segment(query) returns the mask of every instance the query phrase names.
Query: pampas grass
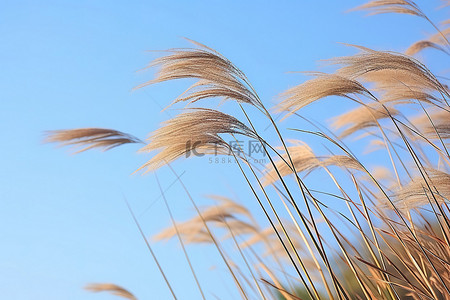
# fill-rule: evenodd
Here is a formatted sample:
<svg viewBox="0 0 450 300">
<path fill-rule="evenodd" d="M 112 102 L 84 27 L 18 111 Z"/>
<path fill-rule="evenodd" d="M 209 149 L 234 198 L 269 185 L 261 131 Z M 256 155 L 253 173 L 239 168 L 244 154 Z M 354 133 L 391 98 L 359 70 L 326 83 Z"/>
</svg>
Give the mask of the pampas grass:
<svg viewBox="0 0 450 300">
<path fill-rule="evenodd" d="M 198 79 L 198 82 L 194 84 L 172 103 L 173 104 L 184 101 L 188 101 L 192 103 L 202 99 L 218 97 L 218 98 L 229 99 L 258 106 L 261 106 L 260 100 L 251 89 L 247 79 L 244 74 L 227 59 L 218 52 L 200 43 L 190 40 L 189 41 L 200 48 L 194 49 L 176 49 L 166 50 L 170 54 L 152 61 L 147 68 L 155 67 L 159 69 L 155 78 L 140 85 L 136 88 L 142 88 L 146 86 L 170 80 L 192 78 Z"/>
<path fill-rule="evenodd" d="M 358 82 L 349 78 L 333 74 L 317 74 L 317 77 L 288 90 L 282 94 L 282 100 L 277 107 L 278 112 L 288 111 L 287 117 L 303 107 L 325 97 L 332 96 L 338 96 L 349 97 L 350 94 L 369 94 L 369 92 Z"/>
<path fill-rule="evenodd" d="M 412 56 L 427 48 L 433 48 L 448 54 L 448 53 L 445 48 L 444 48 L 440 45 L 437 44 L 430 41 L 425 40 L 423 41 L 419 41 L 411 45 L 405 52 L 406 55 Z"/>
<path fill-rule="evenodd" d="M 386 13 L 392 13 L 407 14 L 416 16 L 423 17 L 424 15 L 419 8 L 413 1 L 403 0 L 375 0 L 369 2 L 354 9 L 355 10 L 368 10 L 371 15 Z"/>
<path fill-rule="evenodd" d="M 93 292 L 107 292 L 113 295 L 126 299 L 132 300 L 136 300 L 136 297 L 131 293 L 125 289 L 117 285 L 109 283 L 98 283 L 96 284 L 90 284 L 85 287 L 86 290 Z"/>
<path fill-rule="evenodd" d="M 246 207 L 243 202 L 219 195 L 209 195 L 211 205 L 198 207 L 186 186 L 179 180 L 186 195 L 195 209 L 195 215 L 183 221 L 174 220 L 171 209 L 157 178 L 172 224 L 153 236 L 153 243 L 177 238 L 203 299 L 207 299 L 206 289 L 196 275 L 195 266 L 191 264 L 189 244 L 198 244 L 215 249 L 242 299 L 450 299 L 450 225 L 448 204 L 450 195 L 450 158 L 448 150 L 450 135 L 449 88 L 425 64 L 411 56 L 428 47 L 446 52 L 446 29 L 426 40 L 413 44 L 404 54 L 349 45 L 360 52 L 353 55 L 327 60 L 336 70 L 332 73 L 309 72 L 314 78 L 282 92 L 274 110 L 292 121 L 302 121 L 289 130 L 281 130 L 284 121 L 276 122 L 243 72 L 217 51 L 193 41 L 194 48 L 170 49 L 147 66 L 158 70 L 154 78 L 142 84 L 139 88 L 171 80 L 192 79 L 198 80 L 169 105 L 177 105 L 187 102 L 181 113 L 165 122 L 151 134 L 141 152 L 154 155 L 138 170 L 157 172 L 159 168 L 167 167 L 179 178 L 170 163 L 193 153 L 231 156 L 242 180 L 261 210 L 257 212 Z M 48 132 L 47 141 L 69 146 L 83 147 L 79 152 L 94 148 L 106 150 L 124 144 L 141 142 L 131 135 L 108 129 L 90 128 Z M 306 105 L 320 105 L 321 100 L 332 96 L 334 101 L 348 101 L 357 107 L 332 118 L 330 129 L 299 114 Z M 377 0 L 358 7 L 373 14 L 386 13 L 408 14 L 431 21 L 414 2 Z M 265 165 L 250 160 L 243 151 L 226 143 L 225 137 L 236 140 L 241 136 L 258 141 L 269 162 Z M 214 109 L 201 107 L 202 100 L 216 98 L 229 101 L 240 110 L 242 118 Z M 129 299 L 136 297 L 121 287 L 109 284 L 89 286 L 92 291 L 108 291 Z M 270 133 L 258 129 L 253 120 L 266 118 L 276 130 L 276 141 L 268 143 Z M 163 271 L 163 266 L 157 265 L 175 299 L 175 294 Z M 365 154 L 374 158 L 367 160 L 360 150 L 360 144 L 369 150 Z M 146 240 L 148 248 L 156 261 L 150 242 Z M 303 120 L 311 127 L 302 128 Z M 320 143 L 306 143 L 312 139 Z"/>
<path fill-rule="evenodd" d="M 143 143 L 141 140 L 131 135 L 119 131 L 101 128 L 78 128 L 80 129 L 58 130 L 46 131 L 46 137 L 44 141 L 48 143 L 57 143 L 62 146 L 70 146 L 75 149 L 81 148 L 74 153 L 78 153 L 86 151 L 93 148 L 99 148 L 105 151 L 125 144 L 136 143 Z"/>
<path fill-rule="evenodd" d="M 154 132 L 148 140 L 148 144 L 139 151 L 144 152 L 150 152 L 156 150 L 161 150 L 156 155 L 141 167 L 137 170 L 146 169 L 147 172 L 154 170 L 163 165 L 172 161 L 189 152 L 194 151 L 201 154 L 226 154 L 230 153 L 230 147 L 219 134 L 243 135 L 249 137 L 255 137 L 255 134 L 244 124 L 235 118 L 229 115 L 215 110 L 202 108 L 203 109 L 194 109 L 179 115 L 174 118 L 167 121 L 164 126 Z"/>
</svg>

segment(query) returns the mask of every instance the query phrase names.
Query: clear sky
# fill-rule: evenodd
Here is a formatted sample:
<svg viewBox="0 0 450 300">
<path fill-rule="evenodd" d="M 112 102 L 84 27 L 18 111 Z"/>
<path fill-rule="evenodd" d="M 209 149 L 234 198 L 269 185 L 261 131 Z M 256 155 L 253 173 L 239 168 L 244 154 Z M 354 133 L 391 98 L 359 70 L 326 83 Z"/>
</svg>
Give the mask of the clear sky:
<svg viewBox="0 0 450 300">
<path fill-rule="evenodd" d="M 403 51 L 412 43 L 434 32 L 430 25 L 411 16 L 383 15 L 365 18 L 362 12 L 344 13 L 349 9 L 364 2 L 356 0 L 334 1 L 89 1 L 42 1 L 2 0 L 0 7 L 0 132 L 2 144 L 0 148 L 0 290 L 3 299 L 108 299 L 112 296 L 88 293 L 81 288 L 89 282 L 112 282 L 124 286 L 141 299 L 166 299 L 170 296 L 126 208 L 124 197 L 130 202 L 148 236 L 169 225 L 169 218 L 165 210 L 153 175 L 131 175 L 149 156 L 135 153 L 138 147 L 129 145 L 104 153 L 93 151 L 73 156 L 66 150 L 42 144 L 44 130 L 83 127 L 100 127 L 113 128 L 144 138 L 164 120 L 177 112 L 160 113 L 161 109 L 183 91 L 185 84 L 164 84 L 132 92 L 132 88 L 151 78 L 152 72 L 136 72 L 159 54 L 145 51 L 190 46 L 182 37 L 187 37 L 217 49 L 244 71 L 268 107 L 272 106 L 278 93 L 304 80 L 304 76 L 287 72 L 316 70 L 320 65 L 317 60 L 354 53 L 351 49 L 338 43 L 351 43 L 379 49 Z M 196 159 L 192 161 L 178 161 L 175 166 L 196 199 L 201 203 L 204 195 L 215 193 L 238 197 L 250 206 L 254 205 L 248 189 L 241 182 L 238 169 L 232 165 L 216 165 Z M 154 245 L 155 251 L 181 299 L 195 299 L 199 298 L 177 242 Z M 233 298 L 237 295 L 227 274 L 214 252 L 200 247 L 189 247 L 206 291 Z M 193 213 L 179 184 L 170 186 L 175 177 L 166 169 L 158 171 L 178 219 L 185 218 Z M 441 1 L 417 1 L 428 15 L 436 20 L 441 20 L 446 12 L 434 10 Z M 329 111 L 313 107 L 306 109 L 305 114 L 320 120 L 326 117 L 336 105 L 331 103 Z"/>
</svg>

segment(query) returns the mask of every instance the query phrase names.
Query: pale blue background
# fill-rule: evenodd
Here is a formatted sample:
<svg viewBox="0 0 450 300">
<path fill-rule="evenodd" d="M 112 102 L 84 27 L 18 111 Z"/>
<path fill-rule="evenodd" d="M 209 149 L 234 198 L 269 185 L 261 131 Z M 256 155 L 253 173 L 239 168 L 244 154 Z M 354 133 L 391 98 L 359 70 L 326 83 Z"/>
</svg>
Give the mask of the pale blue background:
<svg viewBox="0 0 450 300">
<path fill-rule="evenodd" d="M 135 153 L 138 147 L 131 145 L 105 153 L 94 151 L 75 156 L 66 155 L 69 151 L 42 144 L 43 130 L 94 126 L 119 129 L 143 138 L 169 115 L 158 112 L 183 90 L 186 84 L 165 84 L 133 92 L 131 88 L 151 78 L 152 73 L 135 72 L 158 55 L 144 51 L 190 46 L 181 37 L 188 37 L 219 50 L 246 73 L 266 104 L 271 107 L 277 94 L 304 80 L 304 76 L 286 72 L 316 70 L 319 64 L 318 60 L 355 52 L 337 42 L 353 43 L 375 48 L 402 51 L 411 43 L 434 31 L 428 23 L 410 16 L 383 15 L 367 18 L 360 12 L 344 13 L 363 1 L 138 1 L 2 1 L 0 5 L 0 139 L 2 143 L 0 149 L 0 290 L 2 299 L 110 299 L 110 295 L 90 294 L 81 289 L 88 282 L 113 282 L 128 288 L 140 299 L 166 299 L 170 296 L 126 208 L 123 197 L 128 199 L 149 235 L 168 225 L 169 219 L 161 199 L 142 215 L 147 206 L 159 196 L 154 176 L 129 175 L 149 157 Z M 191 162 L 178 162 L 174 165 L 180 173 L 186 171 L 182 178 L 200 203 L 204 194 L 217 193 L 231 196 L 236 194 L 250 206 L 254 204 L 247 187 L 241 183 L 237 167 L 212 165 L 197 159 Z M 192 246 L 190 252 L 208 297 L 211 291 L 224 298 L 236 298 L 237 294 L 228 275 L 214 251 Z M 176 241 L 154 246 L 155 250 L 180 299 L 195 299 L 199 297 Z M 177 183 L 167 193 L 178 219 L 185 218 L 193 213 Z M 329 106 L 313 106 L 305 110 L 305 114 L 320 120 L 346 105 L 329 102 Z M 434 20 L 445 19 L 445 12 L 435 10 L 441 1 L 418 1 Z M 175 179 L 166 168 L 158 172 L 165 188 Z M 208 272 L 211 265 L 218 265 L 217 269 Z M 438 61 L 428 60 L 433 66 Z"/>
</svg>

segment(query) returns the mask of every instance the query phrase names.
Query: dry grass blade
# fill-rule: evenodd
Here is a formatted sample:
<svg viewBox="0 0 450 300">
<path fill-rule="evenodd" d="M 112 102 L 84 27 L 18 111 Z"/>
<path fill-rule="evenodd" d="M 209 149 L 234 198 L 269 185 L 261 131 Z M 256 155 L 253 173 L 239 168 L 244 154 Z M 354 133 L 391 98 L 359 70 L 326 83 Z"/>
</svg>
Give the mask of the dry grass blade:
<svg viewBox="0 0 450 300">
<path fill-rule="evenodd" d="M 104 151 L 109 150 L 115 147 L 130 143 L 144 143 L 140 140 L 133 136 L 116 130 L 100 128 L 78 128 L 80 129 L 60 130 L 47 131 L 44 142 L 51 143 L 58 143 L 63 146 L 71 146 L 75 148 L 82 148 L 75 152 L 78 153 L 94 148 L 100 148 Z"/>
<path fill-rule="evenodd" d="M 242 242 L 242 247 L 249 247 L 255 244 L 260 243 L 264 243 L 266 250 L 263 254 L 263 256 L 269 256 L 274 255 L 281 259 L 288 259 L 284 248 L 281 243 L 278 242 L 278 238 L 275 231 L 273 227 L 267 227 L 267 228 L 260 230 L 252 235 L 243 243 Z M 305 249 L 304 245 L 299 238 L 298 238 L 293 234 L 290 238 L 295 250 L 299 252 Z M 314 270 L 313 262 L 310 257 L 308 257 L 305 252 L 302 256 L 302 262 L 311 270 Z M 283 220 L 283 226 L 286 228 L 287 232 L 296 232 L 297 230 L 294 224 L 286 220 Z M 280 232 L 283 230 L 279 224 L 275 226 L 276 231 Z M 286 243 L 290 242 L 286 237 L 282 237 L 283 241 Z M 289 251 L 294 252 L 290 248 Z M 313 266 L 311 269 L 309 267 Z"/>
<path fill-rule="evenodd" d="M 125 289 L 117 285 L 109 283 L 99 283 L 95 284 L 90 284 L 84 288 L 87 290 L 93 292 L 107 292 L 120 297 L 131 300 L 136 300 L 137 298 L 131 293 Z"/>
<path fill-rule="evenodd" d="M 173 226 L 176 232 L 180 245 L 182 249 L 192 275 L 196 283 L 202 298 L 204 300 L 206 299 L 204 293 L 192 264 L 191 260 L 185 247 L 185 244 L 180 234 L 179 233 L 178 228 L 174 219 L 173 215 L 163 189 L 162 188 L 158 177 L 155 172 L 155 178 L 157 182 L 158 186 L 171 220 Z"/>
<path fill-rule="evenodd" d="M 243 73 L 226 58 L 216 51 L 202 44 L 192 41 L 198 48 L 175 49 L 167 50 L 168 55 L 158 58 L 149 64 L 148 68 L 155 67 L 159 68 L 155 79 L 149 81 L 137 87 L 138 88 L 170 80 L 192 78 L 200 80 L 191 86 L 183 95 L 171 104 L 183 101 L 188 101 L 195 102 L 201 99 L 217 97 L 227 99 L 233 99 L 239 102 L 246 103 L 261 107 L 262 105 L 259 99 L 250 86 L 247 79 Z"/>
<path fill-rule="evenodd" d="M 290 293 L 284 289 L 279 287 L 275 284 L 271 283 L 265 279 L 263 278 L 261 278 L 261 281 L 266 284 L 275 289 L 279 290 L 282 295 L 286 297 L 285 294 L 286 294 L 293 299 L 300 300 L 302 300 L 302 298 L 296 296 Z"/>
<path fill-rule="evenodd" d="M 303 107 L 310 104 L 315 101 L 330 96 L 340 96 L 347 97 L 351 94 L 369 95 L 369 92 L 358 82 L 354 80 L 346 78 L 346 77 L 333 74 L 328 74 L 318 73 L 316 78 L 314 78 L 303 83 L 288 90 L 281 95 L 282 100 L 276 107 L 277 112 L 288 112 L 285 118 L 291 115 Z"/>
<path fill-rule="evenodd" d="M 352 10 L 366 10 L 370 11 L 369 15 L 373 15 L 387 13 L 396 13 L 413 15 L 421 17 L 424 17 L 424 15 L 418 7 L 413 1 L 407 0 L 374 0 L 362 5 L 355 8 Z"/>
<path fill-rule="evenodd" d="M 164 126 L 154 131 L 148 140 L 148 144 L 139 151 L 144 152 L 160 151 L 142 166 L 138 170 L 145 169 L 146 172 L 154 170 L 184 155 L 190 156 L 192 151 L 196 155 L 211 154 L 217 154 L 230 155 L 230 147 L 219 134 L 237 134 L 255 138 L 254 133 L 244 124 L 235 118 L 227 114 L 214 110 L 202 108 L 197 108 L 181 114 L 165 122 Z"/>
</svg>

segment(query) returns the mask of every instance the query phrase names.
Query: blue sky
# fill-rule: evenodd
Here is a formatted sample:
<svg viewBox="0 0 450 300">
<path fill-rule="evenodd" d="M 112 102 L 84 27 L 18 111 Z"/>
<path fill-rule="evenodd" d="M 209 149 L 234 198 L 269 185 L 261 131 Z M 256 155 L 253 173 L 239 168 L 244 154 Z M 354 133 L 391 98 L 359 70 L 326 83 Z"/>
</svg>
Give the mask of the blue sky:
<svg viewBox="0 0 450 300">
<path fill-rule="evenodd" d="M 74 156 L 64 149 L 42 144 L 44 130 L 83 127 L 106 127 L 128 132 L 143 139 L 163 121 L 177 112 L 160 113 L 161 109 L 183 91 L 186 83 L 169 83 L 132 92 L 132 88 L 151 78 L 152 72 L 136 72 L 159 54 L 145 51 L 190 46 L 182 37 L 187 37 L 217 49 L 245 72 L 267 106 L 272 107 L 278 93 L 306 79 L 303 75 L 287 72 L 317 70 L 321 64 L 317 60 L 355 53 L 352 49 L 338 43 L 352 43 L 380 49 L 403 51 L 407 46 L 433 32 L 433 28 L 424 21 L 408 16 L 383 15 L 365 18 L 362 12 L 344 13 L 363 1 L 164 1 L 3 1 L 0 10 L 0 66 L 0 112 L 2 165 L 0 171 L 0 289 L 5 299 L 107 299 L 111 296 L 86 293 L 81 287 L 90 282 L 111 282 L 119 284 L 134 292 L 141 299 L 166 299 L 170 296 L 126 208 L 124 197 L 130 202 L 148 236 L 169 225 L 169 218 L 161 200 L 154 176 L 131 175 L 149 156 L 135 153 L 138 147 L 126 146 L 104 153 L 93 151 Z M 242 184 L 236 166 L 210 164 L 197 158 L 192 161 L 178 161 L 174 165 L 200 204 L 206 194 L 236 195 L 250 206 L 254 205 L 249 190 Z M 192 246 L 190 251 L 206 291 L 236 298 L 232 284 L 214 251 Z M 176 242 L 155 245 L 155 250 L 181 299 L 195 299 L 199 296 L 189 275 L 186 263 L 179 257 L 180 249 Z M 167 190 L 167 196 L 178 219 L 185 218 L 193 213 L 179 184 Z M 346 107 L 344 103 L 330 103 L 327 110 L 314 105 L 305 109 L 305 115 L 321 120 Z M 435 20 L 441 20 L 446 12 L 434 10 L 441 1 L 418 1 L 427 14 Z M 163 169 L 158 172 L 165 188 L 175 179 L 169 170 Z M 219 265 L 215 270 L 208 270 L 213 265 Z"/>
</svg>

